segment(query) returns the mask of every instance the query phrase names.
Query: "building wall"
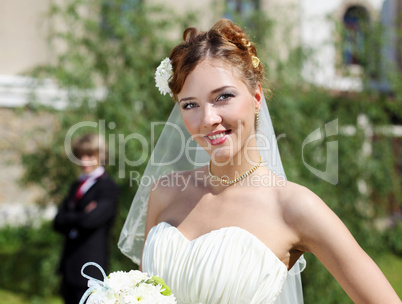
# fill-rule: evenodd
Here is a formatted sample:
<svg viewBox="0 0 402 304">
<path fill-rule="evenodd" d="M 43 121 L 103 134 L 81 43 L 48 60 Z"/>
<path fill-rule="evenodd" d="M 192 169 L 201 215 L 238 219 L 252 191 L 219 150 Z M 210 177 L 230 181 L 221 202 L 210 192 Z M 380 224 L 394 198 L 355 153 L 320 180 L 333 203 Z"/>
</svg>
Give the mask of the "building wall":
<svg viewBox="0 0 402 304">
<path fill-rule="evenodd" d="M 0 0 L 0 75 L 13 75 L 23 73 L 39 64 L 49 63 L 51 59 L 51 54 L 46 37 L 48 33 L 48 23 L 45 15 L 51 0 Z"/>
<path fill-rule="evenodd" d="M 54 54 L 49 45 L 47 38 L 50 28 L 50 24 L 46 14 L 50 6 L 55 0 L 0 0 L 0 75 L 17 75 L 28 71 L 38 65 L 43 64 L 51 63 L 54 58 Z M 143 0 L 152 5 L 161 4 L 171 9 L 176 13 L 182 15 L 187 12 L 193 12 L 197 17 L 197 21 L 191 26 L 197 26 L 204 30 L 210 28 L 216 21 L 224 16 L 224 8 L 225 0 L 204 0 L 200 1 L 188 0 Z M 297 23 L 299 19 L 298 8 L 299 0 L 261 0 L 261 8 L 272 18 L 283 25 Z M 299 41 L 297 27 L 290 40 L 295 43 Z M 173 33 L 173 35 L 181 35 L 183 29 L 178 29 L 178 33 Z"/>
<path fill-rule="evenodd" d="M 5 225 L 23 224 L 38 217 L 44 216 L 48 218 L 52 218 L 55 212 L 54 208 L 46 209 L 46 214 L 41 214 L 33 204 L 42 196 L 44 190 L 37 186 L 32 186 L 22 185 L 20 181 L 24 171 L 21 162 L 21 151 L 33 151 L 38 141 L 42 141 L 53 128 L 56 119 L 50 114 L 10 108 L 4 108 L 0 107 L 0 228 Z"/>
<path fill-rule="evenodd" d="M 300 36 L 302 45 L 311 49 L 315 52 L 313 58 L 305 67 L 304 71 L 304 77 L 312 82 L 330 89 L 341 91 L 358 91 L 362 89 L 361 74 L 361 70 L 359 66 L 349 66 L 346 72 L 339 70 L 339 61 L 340 51 L 336 47 L 335 43 L 338 38 L 333 22 L 341 23 L 344 15 L 346 11 L 350 6 L 357 5 L 363 6 L 367 10 L 372 21 L 383 20 L 384 17 L 394 18 L 395 16 L 387 16 L 388 12 L 385 8 L 389 3 L 397 0 L 329 0 L 325 1 L 301 0 L 301 27 Z"/>
<path fill-rule="evenodd" d="M 325 1 L 303 0 L 261 0 L 261 9 L 278 24 L 275 40 L 278 43 L 286 41 L 279 53 L 286 57 L 286 47 L 302 44 L 309 47 L 320 49 L 315 58 L 321 71 L 311 78 L 307 69 L 306 76 L 315 82 L 324 84 L 329 82 L 322 79 L 331 79 L 334 87 L 340 89 L 359 88 L 360 84 L 358 78 L 339 78 L 335 70 L 336 58 L 334 47 L 329 44 L 334 38 L 332 26 L 328 21 L 328 17 L 340 20 L 348 6 L 358 4 L 366 7 L 372 17 L 378 20 L 385 2 L 395 2 L 395 7 L 400 11 L 402 6 L 400 0 L 329 0 Z M 49 22 L 45 15 L 53 0 L 1 0 L 0 5 L 0 75 L 15 75 L 23 73 L 40 64 L 51 63 L 53 55 L 46 38 L 49 31 Z M 205 0 L 201 1 L 185 0 L 144 0 L 151 4 L 162 4 L 179 14 L 183 14 L 190 11 L 195 13 L 198 21 L 194 25 L 204 29 L 208 28 L 224 15 L 224 6 L 225 0 Z M 177 35 L 181 35 L 182 29 L 178 29 Z"/>
<path fill-rule="evenodd" d="M 261 0 L 261 9 L 266 13 L 268 17 L 273 23 L 274 28 L 272 40 L 273 40 L 270 44 L 275 46 L 274 51 L 276 52 L 274 60 L 280 59 L 286 61 L 290 50 L 295 48 L 301 44 L 300 35 L 300 0 Z M 270 60 L 270 57 L 265 60 Z"/>
<path fill-rule="evenodd" d="M 52 0 L 0 0 L 0 7 L 0 225 L 25 222 L 30 207 L 42 194 L 43 188 L 21 185 L 20 180 L 23 173 L 20 157 L 23 150 L 34 147 L 38 137 L 46 136 L 46 130 L 51 130 L 55 119 L 49 115 L 32 112 L 28 109 L 18 109 L 28 102 L 32 82 L 29 78 L 20 76 L 38 65 L 51 63 L 52 55 L 47 39 L 49 25 L 46 14 Z M 49 90 L 45 88 L 46 99 L 50 99 Z M 32 132 L 37 128 L 42 129 L 44 133 Z"/>
</svg>

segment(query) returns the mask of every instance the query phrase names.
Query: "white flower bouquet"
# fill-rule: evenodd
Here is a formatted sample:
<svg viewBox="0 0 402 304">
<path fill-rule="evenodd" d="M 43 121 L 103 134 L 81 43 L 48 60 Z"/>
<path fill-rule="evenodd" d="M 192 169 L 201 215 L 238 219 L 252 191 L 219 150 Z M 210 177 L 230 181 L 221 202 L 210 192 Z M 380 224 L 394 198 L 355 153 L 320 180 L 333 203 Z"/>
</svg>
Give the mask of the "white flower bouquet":
<svg viewBox="0 0 402 304">
<path fill-rule="evenodd" d="M 176 300 L 170 289 L 161 278 L 154 276 L 150 277 L 147 274 L 137 270 L 132 270 L 128 272 L 121 271 L 113 272 L 108 276 L 107 276 L 102 268 L 96 263 L 89 262 L 82 267 L 81 274 L 85 277 L 89 279 L 88 284 L 88 289 L 83 296 L 79 304 L 87 303 L 88 304 L 132 304 L 136 303 L 151 304 L 177 304 Z M 86 267 L 91 265 L 96 267 L 102 272 L 104 279 L 103 281 L 98 280 L 89 276 L 83 272 Z"/>
</svg>

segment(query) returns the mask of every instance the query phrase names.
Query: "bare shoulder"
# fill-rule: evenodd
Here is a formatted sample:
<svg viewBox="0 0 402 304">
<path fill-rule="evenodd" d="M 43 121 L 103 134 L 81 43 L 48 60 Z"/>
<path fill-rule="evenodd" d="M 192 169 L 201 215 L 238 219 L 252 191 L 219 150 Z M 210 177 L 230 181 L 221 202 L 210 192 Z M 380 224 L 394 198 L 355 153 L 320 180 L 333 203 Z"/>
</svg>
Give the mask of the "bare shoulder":
<svg viewBox="0 0 402 304">
<path fill-rule="evenodd" d="M 286 181 L 285 187 L 281 187 L 278 191 L 278 195 L 283 211 L 284 217 L 291 222 L 309 215 L 312 212 L 318 208 L 321 208 L 326 205 L 323 200 L 319 197 L 312 191 L 306 187 L 300 185 L 289 181 Z"/>
<path fill-rule="evenodd" d="M 163 176 L 156 180 L 151 187 L 150 192 L 150 203 L 157 202 L 167 207 L 174 199 L 177 195 L 184 191 L 185 187 L 188 187 L 188 182 L 194 174 L 194 170 L 190 170 L 186 171 L 177 171 Z"/>
<path fill-rule="evenodd" d="M 300 244 L 305 251 L 314 252 L 318 250 L 323 246 L 330 247 L 328 242 L 338 236 L 343 235 L 344 239 L 351 237 L 350 233 L 339 218 L 327 205 L 320 197 L 306 187 L 288 181 L 286 188 L 281 190 L 280 201 L 282 207 L 284 220 L 299 236 Z"/>
<path fill-rule="evenodd" d="M 335 214 L 319 196 L 309 189 L 305 187 L 295 183 L 287 181 L 286 186 L 281 188 L 279 191 L 279 198 L 285 222 L 299 235 L 300 239 L 305 240 L 313 236 L 319 236 L 318 231 L 325 232 L 321 229 L 328 226 L 329 223 L 333 223 L 334 227 L 338 227 L 340 225 L 334 223 L 341 223 L 340 219 Z"/>
<path fill-rule="evenodd" d="M 183 195 L 185 195 L 194 188 L 196 177 L 200 170 L 189 170 L 185 171 L 177 171 L 163 176 L 156 180 L 152 186 L 151 186 L 148 206 L 148 210 L 151 214 L 149 219 L 155 224 L 157 224 L 157 220 L 160 214 L 161 215 L 165 209 L 166 210 L 172 207 L 182 200 Z"/>
</svg>

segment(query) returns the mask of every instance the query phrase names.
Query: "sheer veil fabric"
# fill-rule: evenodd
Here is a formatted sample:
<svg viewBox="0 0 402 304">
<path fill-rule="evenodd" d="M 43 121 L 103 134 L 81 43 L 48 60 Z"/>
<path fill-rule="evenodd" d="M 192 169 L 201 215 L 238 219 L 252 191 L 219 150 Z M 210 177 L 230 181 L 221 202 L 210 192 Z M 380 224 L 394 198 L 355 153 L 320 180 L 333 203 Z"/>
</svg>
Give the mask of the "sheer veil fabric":
<svg viewBox="0 0 402 304">
<path fill-rule="evenodd" d="M 134 198 L 128 215 L 120 236 L 118 246 L 122 252 L 137 264 L 141 263 L 140 262 L 144 240 L 145 223 L 149 194 L 152 188 L 159 178 L 167 174 L 185 170 L 191 170 L 208 164 L 210 157 L 208 153 L 193 140 L 187 131 L 182 120 L 179 106 L 176 103 L 169 118 L 164 127 L 142 177 L 140 184 Z M 275 134 L 266 102 L 264 97 L 260 113 L 259 125 L 257 131 L 257 142 L 258 150 L 263 160 L 263 164 L 277 175 L 286 178 L 282 164 Z M 300 272 L 305 268 L 306 261 L 302 255 L 289 272 L 281 292 L 275 303 L 278 304 L 296 304 L 303 303 L 303 297 Z M 177 180 L 178 184 L 182 181 Z"/>
</svg>

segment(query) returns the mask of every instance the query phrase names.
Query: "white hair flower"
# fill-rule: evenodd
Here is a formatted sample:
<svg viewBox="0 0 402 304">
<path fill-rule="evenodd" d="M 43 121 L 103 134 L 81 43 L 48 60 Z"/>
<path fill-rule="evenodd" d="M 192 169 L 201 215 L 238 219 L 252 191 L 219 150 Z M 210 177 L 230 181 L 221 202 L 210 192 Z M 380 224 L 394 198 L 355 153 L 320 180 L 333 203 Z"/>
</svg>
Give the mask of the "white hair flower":
<svg viewBox="0 0 402 304">
<path fill-rule="evenodd" d="M 174 96 L 173 95 L 170 88 L 169 87 L 168 82 L 170 78 L 173 74 L 173 71 L 170 59 L 167 56 L 161 63 L 158 67 L 155 74 L 155 78 L 156 86 L 163 95 L 167 94 L 168 92 L 170 96 Z"/>
</svg>

